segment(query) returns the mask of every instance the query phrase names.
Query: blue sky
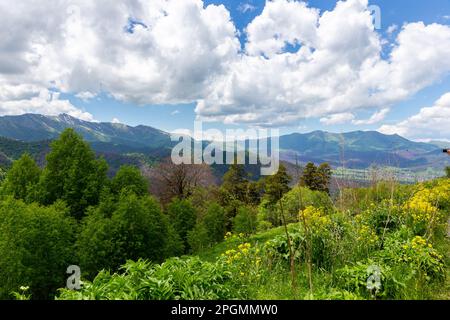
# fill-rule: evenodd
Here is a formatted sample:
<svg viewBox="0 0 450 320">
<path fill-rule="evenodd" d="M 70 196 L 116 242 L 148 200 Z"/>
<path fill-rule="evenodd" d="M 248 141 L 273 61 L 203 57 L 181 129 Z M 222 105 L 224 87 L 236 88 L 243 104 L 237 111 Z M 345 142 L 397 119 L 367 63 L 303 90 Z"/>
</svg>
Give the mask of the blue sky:
<svg viewBox="0 0 450 320">
<path fill-rule="evenodd" d="M 214 60 L 206 68 L 202 64 L 202 58 L 196 59 L 192 58 L 192 68 L 190 64 L 190 52 L 184 52 L 181 59 L 177 57 L 177 61 L 186 59 L 185 63 L 178 69 L 178 66 L 168 73 L 178 76 L 178 70 L 183 69 L 182 77 L 167 86 L 174 92 L 166 92 L 167 88 L 160 83 L 165 81 L 163 76 L 154 80 L 142 75 L 142 83 L 137 83 L 136 88 L 142 84 L 143 89 L 135 89 L 131 83 L 130 69 L 117 70 L 117 75 L 111 75 L 112 79 L 101 78 L 104 74 L 95 75 L 96 71 L 90 71 L 93 66 L 92 62 L 97 58 L 85 52 L 82 63 L 79 52 L 73 68 L 69 72 L 62 67 L 54 67 L 49 74 L 64 75 L 70 73 L 70 77 L 52 80 L 56 87 L 51 89 L 47 86 L 46 90 L 52 90 L 61 93 L 56 102 L 52 102 L 50 106 L 40 106 L 35 108 L 36 112 L 45 113 L 57 112 L 54 110 L 68 110 L 84 117 L 87 113 L 90 119 L 105 122 L 118 121 L 131 125 L 149 125 L 167 131 L 171 131 L 183 128 L 189 129 L 193 128 L 194 121 L 198 115 L 209 117 L 214 121 L 205 125 L 206 128 L 216 128 L 221 129 L 238 127 L 243 128 L 262 125 L 283 114 L 288 109 L 293 120 L 288 121 L 277 119 L 272 126 L 280 129 L 283 134 L 294 132 L 307 132 L 315 130 L 323 130 L 337 132 L 360 130 L 380 130 L 386 133 L 399 133 L 416 140 L 437 139 L 450 139 L 450 130 L 436 130 L 431 134 L 426 134 L 428 125 L 431 130 L 435 125 L 442 125 L 442 118 L 437 122 L 431 114 L 439 113 L 442 107 L 447 108 L 445 94 L 450 93 L 450 67 L 444 62 L 441 70 L 437 70 L 444 53 L 449 52 L 450 44 L 442 41 L 448 41 L 448 32 L 450 24 L 450 1 L 444 0 L 421 1 L 417 0 L 371 0 L 368 5 L 378 5 L 381 10 L 381 30 L 377 31 L 379 38 L 386 42 L 381 53 L 381 62 L 389 60 L 390 52 L 398 45 L 397 37 L 403 32 L 406 40 L 421 36 L 420 40 L 429 47 L 423 56 L 435 59 L 434 64 L 430 64 L 430 83 L 425 83 L 415 86 L 414 82 L 423 81 L 423 70 L 418 79 L 414 79 L 415 67 L 410 65 L 406 72 L 403 68 L 402 73 L 398 75 L 394 74 L 399 67 L 392 66 L 394 77 L 398 76 L 399 81 L 410 81 L 407 85 L 402 82 L 399 87 L 386 94 L 383 99 L 373 99 L 377 101 L 372 107 L 371 102 L 362 101 L 356 96 L 356 102 L 361 103 L 361 107 L 352 109 L 352 105 L 343 106 L 333 100 L 326 100 L 322 103 L 305 107 L 301 105 L 286 106 L 281 103 L 274 103 L 274 99 L 280 96 L 284 102 L 294 93 L 288 92 L 284 89 L 266 97 L 264 91 L 264 83 L 270 83 L 270 77 L 262 82 L 262 92 L 257 92 L 252 96 L 251 88 L 246 92 L 240 92 L 247 90 L 236 86 L 232 89 L 231 99 L 217 98 L 217 94 L 221 94 L 221 89 L 226 82 L 222 82 L 213 86 L 212 91 L 195 93 L 191 95 L 180 93 L 184 91 L 189 92 L 191 78 L 195 80 L 206 75 L 220 63 L 220 59 Z M 266 0 L 204 0 L 204 9 L 211 5 L 219 5 L 223 4 L 231 16 L 232 23 L 239 32 L 238 38 L 240 42 L 241 53 L 247 54 L 249 40 L 246 33 L 246 28 L 262 15 L 266 5 Z M 128 21 L 136 22 L 132 29 L 122 26 L 121 28 L 136 37 L 141 37 L 139 41 L 132 42 L 133 47 L 128 48 L 134 54 L 136 50 L 140 50 L 141 42 L 143 47 L 147 45 L 146 40 L 139 34 L 154 28 L 151 18 L 151 10 L 149 15 L 145 15 L 131 8 L 130 13 L 123 13 L 124 17 L 128 14 Z M 319 17 L 326 11 L 334 11 L 336 6 L 336 0 L 311 0 L 306 2 L 309 9 L 314 8 L 320 10 Z M 263 54 L 268 59 L 275 57 L 280 57 L 289 50 L 293 53 L 307 44 L 308 35 L 301 35 L 297 38 L 303 37 L 306 43 L 294 44 L 287 42 L 284 52 L 277 52 L 273 57 Z M 92 12 L 98 8 L 85 8 L 79 5 L 84 14 L 77 18 L 82 22 L 87 11 L 96 19 L 98 19 L 98 24 L 109 22 L 107 16 Z M 7 92 L 17 92 L 12 89 L 17 85 L 5 70 L 2 78 L 2 67 L 0 63 L 0 89 L 3 83 L 9 86 Z M 169 68 L 166 64 L 161 66 L 152 61 L 147 67 L 154 72 Z M 424 26 L 403 31 L 402 26 L 424 21 Z M 383 82 L 377 82 L 376 87 L 369 88 L 368 92 L 381 90 L 390 91 L 383 87 Z M 261 35 L 270 23 L 261 29 L 255 29 L 252 41 Z M 171 33 L 161 36 L 159 42 L 166 46 L 165 41 L 170 43 Z M 366 120 L 370 118 L 380 111 L 384 116 L 377 121 L 370 122 Z M 405 48 L 402 52 L 408 52 L 408 48 L 421 51 L 420 42 L 416 48 L 410 42 L 408 46 L 403 44 Z M 16 112 L 29 112 L 34 110 L 32 106 L 39 105 L 36 101 L 27 108 L 22 108 Z M 301 117 L 293 116 L 292 111 L 297 107 L 300 113 L 304 112 L 309 116 Z M 36 74 L 28 74 L 30 86 L 35 85 Z M 81 99 L 80 93 L 87 91 L 94 93 L 87 99 Z M 410 51 L 406 57 L 404 53 L 399 56 L 406 60 L 409 56 L 413 58 L 416 53 Z M 334 90 L 339 87 L 339 83 L 329 88 L 324 88 L 325 93 L 328 89 L 332 95 Z M 200 107 L 196 110 L 198 99 L 205 100 L 205 107 Z M 255 109 L 257 111 L 260 103 L 264 116 L 255 115 Z M 422 118 L 424 125 L 420 130 L 414 130 Z M 431 24 L 437 24 L 443 27 L 435 31 L 430 27 Z M 439 31 L 442 35 L 430 40 L 427 35 L 434 35 Z M 99 44 L 98 35 L 93 35 L 92 40 L 95 45 Z M 116 49 L 112 41 L 110 53 L 106 47 L 105 51 L 108 55 Z M 436 45 L 440 45 L 441 49 L 436 49 L 436 55 L 433 51 L 434 46 L 432 41 L 436 41 Z M 151 54 L 151 45 L 145 48 L 144 54 Z M 295 0 L 276 0 L 284 5 Z M 13 11 L 9 16 L 13 16 L 6 23 L 15 23 Z M 247 103 L 249 108 L 254 108 L 247 115 L 243 110 L 247 107 Z M 299 82 L 298 85 L 301 91 L 303 85 L 308 86 L 312 84 Z M 6 105 L 16 106 L 15 101 L 6 101 Z M 321 93 L 318 89 L 318 96 L 311 98 L 312 100 L 321 98 Z M 11 108 L 5 112 L 0 107 L 0 112 L 11 114 Z M 167 10 L 169 17 L 174 10 L 168 7 Z M 139 64 L 134 66 L 133 72 L 139 71 Z M 140 53 L 139 60 L 148 62 Z M 302 77 L 302 72 L 291 75 L 297 77 Z M 177 16 L 182 17 L 187 16 L 187 11 Z M 421 110 L 426 107 L 435 108 L 428 111 Z M 224 74 L 223 69 L 216 73 L 220 76 Z M 85 37 L 87 44 L 90 40 L 88 33 Z M 103 72 L 109 73 L 107 68 L 99 69 Z M 145 93 L 145 85 L 152 89 Z M 261 48 L 261 43 L 256 43 L 256 49 Z M 336 110 L 331 107 L 334 103 L 338 104 Z M 196 86 L 192 84 L 192 91 L 198 90 Z M 238 63 L 235 67 L 245 71 Z M 400 97 L 391 98 L 391 94 L 396 94 Z M 34 89 L 42 96 L 42 90 Z M 130 36 L 121 34 L 121 39 Z M 252 120 L 239 121 L 247 117 Z M 77 78 L 77 74 L 83 74 L 83 77 Z M 271 87 L 267 87 L 267 92 L 272 91 Z M 146 1 L 138 1 L 145 6 Z M 191 30 L 196 30 L 195 22 Z M 17 56 L 25 54 L 18 51 Z M 125 39 L 126 43 L 131 43 L 129 39 Z M 216 50 L 222 40 L 219 39 Z M 177 28 L 184 28 L 183 23 Z M 158 90 L 159 85 L 165 89 Z M 88 79 L 84 73 L 90 74 Z M 155 98 L 158 94 L 163 98 Z M 188 46 L 183 44 L 183 50 Z M 206 11 L 199 9 L 202 14 Z M 103 41 L 108 38 L 105 34 Z M 336 92 L 337 96 L 343 92 Z M 123 0 L 124 4 L 130 1 Z M 82 24 L 76 21 L 75 25 Z M 280 37 L 284 36 L 281 30 Z M 39 53 L 42 61 L 42 52 Z M 46 50 L 41 50 L 45 55 Z M 71 58 L 70 54 L 65 59 Z M 361 69 L 361 64 L 356 67 Z M 215 23 L 208 20 L 207 23 Z M 249 74 L 249 80 L 253 75 Z M 109 88 L 103 90 L 103 86 Z M 123 9 L 117 8 L 118 12 Z M 184 103 L 175 102 L 180 100 Z M 101 42 L 102 47 L 106 45 Z M 2 95 L 0 90 L 0 101 Z M 272 28 L 275 28 L 272 21 Z M 123 50 L 124 45 L 119 49 Z M 130 4 L 125 8 L 130 8 Z M 88 23 L 86 19 L 83 23 Z M 355 32 L 355 37 L 359 36 Z M 347 48 L 350 52 L 352 48 Z M 84 49 L 80 49 L 82 54 Z M 206 81 L 201 86 L 205 86 Z M 249 83 L 249 88 L 253 87 Z M 351 88 L 351 84 L 346 92 Z M 321 108 L 327 112 L 322 112 Z M 80 47 L 83 45 L 77 43 Z M 216 72 L 214 69 L 211 73 Z"/>
<path fill-rule="evenodd" d="M 125 123 L 132 125 L 144 124 L 153 126 L 169 131 L 181 128 L 192 128 L 195 117 L 195 103 L 182 105 L 155 105 L 141 106 L 121 103 L 106 96 L 102 96 L 86 104 L 71 96 L 76 105 L 82 105 L 85 110 L 93 114 L 98 121 L 110 121 L 115 118 Z M 428 24 L 436 22 L 449 25 L 450 20 L 444 17 L 450 15 L 450 1 L 444 0 L 423 1 L 419 0 L 377 0 L 369 3 L 380 6 L 382 14 L 382 28 L 381 32 L 386 33 L 387 28 L 394 24 L 400 26 L 407 22 L 423 21 Z M 421 91 L 409 99 L 394 106 L 391 113 L 385 121 L 387 123 L 395 123 L 415 114 L 423 107 L 430 106 L 444 93 L 450 89 L 450 77 L 447 77 L 444 81 Z M 239 0 L 222 1 L 218 0 L 206 0 L 204 5 L 213 4 L 223 4 L 228 9 L 237 28 L 242 32 L 251 21 L 262 12 L 265 4 L 264 0 L 243 1 Z M 346 124 L 330 126 L 323 126 L 318 119 L 304 120 L 297 126 L 281 128 L 283 133 L 296 132 L 306 132 L 316 130 L 324 130 L 340 132 L 363 129 L 377 129 L 378 125 L 360 126 Z M 312 0 L 307 2 L 312 7 L 318 8 L 323 11 L 333 9 L 336 4 L 335 0 Z M 225 128 L 221 123 L 215 123 L 207 126 Z M 250 5 L 244 13 L 245 4 Z"/>
</svg>

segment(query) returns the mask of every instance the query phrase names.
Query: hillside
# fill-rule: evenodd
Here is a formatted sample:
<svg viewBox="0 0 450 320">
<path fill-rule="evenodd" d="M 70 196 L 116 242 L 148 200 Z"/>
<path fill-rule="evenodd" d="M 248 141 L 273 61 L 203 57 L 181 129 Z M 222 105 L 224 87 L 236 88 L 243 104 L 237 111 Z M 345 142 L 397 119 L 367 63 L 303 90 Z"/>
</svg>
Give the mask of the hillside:
<svg viewBox="0 0 450 320">
<path fill-rule="evenodd" d="M 19 116 L 8 116 L 0 117 L 0 136 L 28 142 L 55 139 L 64 129 L 73 128 L 86 140 L 90 142 L 100 142 L 118 144 L 138 148 L 158 148 L 169 147 L 171 143 L 169 134 L 154 128 L 146 126 L 141 126 L 133 127 L 122 124 L 89 122 L 72 117 L 66 114 L 62 114 L 58 116 L 46 116 L 34 114 L 26 114 Z"/>
<path fill-rule="evenodd" d="M 339 134 L 320 131 L 304 134 L 297 133 L 281 137 L 280 142 L 281 154 L 281 158 L 286 161 L 295 162 L 297 158 L 300 162 L 313 162 L 320 163 L 325 161 L 336 167 L 344 166 L 353 169 L 363 169 L 375 165 L 422 170 L 428 167 L 441 168 L 449 164 L 449 160 L 436 145 L 411 141 L 397 135 L 385 135 L 375 131 L 358 131 Z"/>
</svg>

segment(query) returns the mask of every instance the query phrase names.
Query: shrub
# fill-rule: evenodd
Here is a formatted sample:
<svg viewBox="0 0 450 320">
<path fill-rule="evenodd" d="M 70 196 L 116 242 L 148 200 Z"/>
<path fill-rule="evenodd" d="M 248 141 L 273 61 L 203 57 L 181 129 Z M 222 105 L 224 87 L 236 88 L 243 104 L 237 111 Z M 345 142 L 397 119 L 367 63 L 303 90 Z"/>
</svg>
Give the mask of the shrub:
<svg viewBox="0 0 450 320">
<path fill-rule="evenodd" d="M 56 289 L 65 285 L 67 267 L 71 265 L 76 264 L 74 260 L 75 221 L 68 216 L 68 210 L 61 202 L 47 208 L 41 207 L 36 204 L 26 205 L 21 201 L 10 199 L 0 202 L 0 299 L 6 299 L 11 298 L 11 293 L 18 291 L 20 287 L 29 287 L 28 293 L 35 299 L 48 299 L 54 294 Z"/>
<path fill-rule="evenodd" d="M 129 259 L 145 258 L 159 263 L 168 255 L 169 237 L 169 232 L 167 219 L 162 213 L 156 200 L 150 197 L 139 198 L 134 194 L 125 193 L 121 196 L 116 208 L 110 218 L 99 208 L 90 210 L 88 215 L 83 222 L 82 230 L 77 243 L 82 271 L 88 276 L 92 276 L 102 269 L 110 269 L 114 272 Z"/>
<path fill-rule="evenodd" d="M 257 222 L 257 215 L 255 210 L 250 207 L 244 206 L 239 208 L 236 216 L 233 220 L 233 231 L 236 233 L 242 233 L 248 235 L 252 234 L 256 232 Z"/>
<path fill-rule="evenodd" d="M 283 206 L 286 216 L 287 222 L 298 222 L 298 213 L 303 210 L 311 206 L 316 208 L 320 208 L 327 212 L 331 212 L 333 208 L 333 204 L 329 196 L 324 192 L 317 191 L 313 191 L 307 188 L 297 186 L 290 191 L 282 197 Z M 280 207 L 277 205 L 275 208 L 279 213 Z"/>
</svg>

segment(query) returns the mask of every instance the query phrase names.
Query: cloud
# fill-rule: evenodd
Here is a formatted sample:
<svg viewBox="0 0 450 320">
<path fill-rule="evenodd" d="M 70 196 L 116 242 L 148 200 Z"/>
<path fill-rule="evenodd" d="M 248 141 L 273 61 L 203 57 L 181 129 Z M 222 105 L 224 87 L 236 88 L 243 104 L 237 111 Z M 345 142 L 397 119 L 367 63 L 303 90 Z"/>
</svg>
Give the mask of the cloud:
<svg viewBox="0 0 450 320">
<path fill-rule="evenodd" d="M 246 123 L 259 126 L 274 126 L 297 125 L 303 118 L 324 118 L 336 114 L 356 113 L 361 110 L 378 110 L 389 107 L 412 96 L 421 90 L 435 83 L 450 73 L 450 27 L 438 24 L 410 23 L 404 25 L 392 43 L 392 51 L 386 58 L 383 52 L 383 40 L 375 29 L 365 0 L 352 0 L 338 2 L 334 9 L 320 14 L 300 3 L 284 0 L 268 1 L 262 13 L 247 28 L 248 41 L 245 53 L 229 65 L 228 72 L 220 77 L 211 85 L 207 97 L 199 101 L 196 111 L 200 119 L 230 123 Z M 285 50 L 286 46 L 297 50 Z"/>
<path fill-rule="evenodd" d="M 82 111 L 71 104 L 69 100 L 60 100 L 60 93 L 51 91 L 37 87 L 27 85 L 9 86 L 4 85 L 0 87 L 0 115 L 17 115 L 31 113 L 36 113 L 48 115 L 58 115 L 64 113 L 83 120 L 90 121 L 94 121 L 93 117 L 90 113 Z"/>
<path fill-rule="evenodd" d="M 425 141 L 430 139 L 445 140 L 450 136 L 450 127 L 449 123 L 450 115 L 450 92 L 445 94 L 430 107 L 422 108 L 419 113 L 409 118 L 394 125 L 384 125 L 379 128 L 379 131 L 386 134 L 398 134 L 413 139 Z"/>
<path fill-rule="evenodd" d="M 175 111 L 171 112 L 171 115 L 174 116 L 175 115 L 180 114 L 180 111 L 178 110 L 173 110 Z"/>
<path fill-rule="evenodd" d="M 257 9 L 257 7 L 249 3 L 241 3 L 238 7 L 238 11 L 239 11 L 243 13 L 252 12 Z"/>
<path fill-rule="evenodd" d="M 85 102 L 87 102 L 92 99 L 96 97 L 96 94 L 90 93 L 92 92 L 84 91 L 86 92 L 81 92 L 75 95 L 78 98 L 84 101 Z"/>
<path fill-rule="evenodd" d="M 320 121 L 322 124 L 329 125 L 333 125 L 346 123 L 351 121 L 356 117 L 351 113 L 339 113 L 341 114 L 336 114 L 321 118 Z"/>
<path fill-rule="evenodd" d="M 229 123 L 242 123 L 254 126 L 297 126 L 302 119 L 315 118 L 332 120 L 345 113 L 350 121 L 365 121 L 350 119 L 349 114 L 356 114 L 361 110 L 382 110 L 408 98 L 445 77 L 450 71 L 450 26 L 418 22 L 405 24 L 389 42 L 393 51 L 386 57 L 383 53 L 383 40 L 374 27 L 367 0 L 350 0 L 338 2 L 333 10 L 321 12 L 303 2 L 291 0 L 268 0 L 263 10 L 246 28 L 246 41 L 241 48 L 236 27 L 224 5 L 205 5 L 202 0 L 123 0 L 115 1 L 61 0 L 46 6 L 31 0 L 15 1 L 0 0 L 0 17 L 3 25 L 0 31 L 0 113 L 39 112 L 53 114 L 67 111 L 85 118 L 92 117 L 66 100 L 44 98 L 48 92 L 60 92 L 87 98 L 103 92 L 118 100 L 139 105 L 197 103 L 196 112 L 199 119 Z M 377 114 L 366 122 L 374 122 L 384 114 Z"/>
<path fill-rule="evenodd" d="M 191 103 L 204 96 L 204 90 L 213 80 L 216 75 L 224 72 L 224 68 L 237 56 L 240 46 L 230 15 L 223 5 L 204 5 L 201 0 L 161 0 L 147 1 L 135 0 L 109 1 L 63 0 L 44 6 L 32 0 L 24 0 L 11 5 L 10 1 L 0 0 L 0 18 L 2 22 L 0 33 L 0 86 L 24 84 L 42 89 L 54 88 L 61 92 L 73 94 L 85 99 L 88 91 L 92 96 L 104 91 L 118 100 L 138 104 L 164 104 Z"/>
<path fill-rule="evenodd" d="M 356 120 L 352 121 L 353 124 L 358 125 L 372 125 L 380 122 L 384 120 L 387 115 L 390 111 L 390 109 L 389 108 L 385 108 L 375 113 L 368 119 L 366 120 Z"/>
<path fill-rule="evenodd" d="M 116 124 L 121 124 L 121 121 L 117 118 L 113 118 L 111 122 L 111 123 Z"/>
<path fill-rule="evenodd" d="M 390 26 L 389 26 L 387 30 L 387 33 L 391 35 L 392 34 L 398 30 L 398 25 L 394 24 Z"/>
</svg>

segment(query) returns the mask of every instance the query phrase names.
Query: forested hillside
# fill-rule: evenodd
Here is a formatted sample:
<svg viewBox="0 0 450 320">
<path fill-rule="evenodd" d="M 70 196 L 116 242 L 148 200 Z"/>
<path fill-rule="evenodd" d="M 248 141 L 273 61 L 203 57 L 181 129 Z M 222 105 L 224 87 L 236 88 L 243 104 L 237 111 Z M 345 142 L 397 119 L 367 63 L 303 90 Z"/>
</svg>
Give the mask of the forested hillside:
<svg viewBox="0 0 450 320">
<path fill-rule="evenodd" d="M 144 175 L 135 166 L 123 166 L 111 177 L 107 177 L 108 166 L 74 130 L 66 129 L 51 145 L 43 169 L 26 153 L 8 169 L 0 189 L 0 299 L 320 299 L 426 299 L 449 298 L 449 240 L 447 232 L 450 209 L 450 177 L 414 185 L 400 185 L 395 180 L 375 181 L 367 188 L 343 188 L 335 195 L 330 194 L 331 167 L 325 163 L 318 166 L 310 163 L 302 169 L 299 183 L 292 184 L 292 178 L 283 164 L 275 175 L 253 180 L 243 166 L 231 165 L 218 186 L 212 179 L 212 169 L 205 165 L 174 165 L 169 162 L 158 163 L 151 175 Z M 73 291 L 66 289 L 67 267 L 80 266 L 83 280 L 81 290 Z"/>
</svg>

